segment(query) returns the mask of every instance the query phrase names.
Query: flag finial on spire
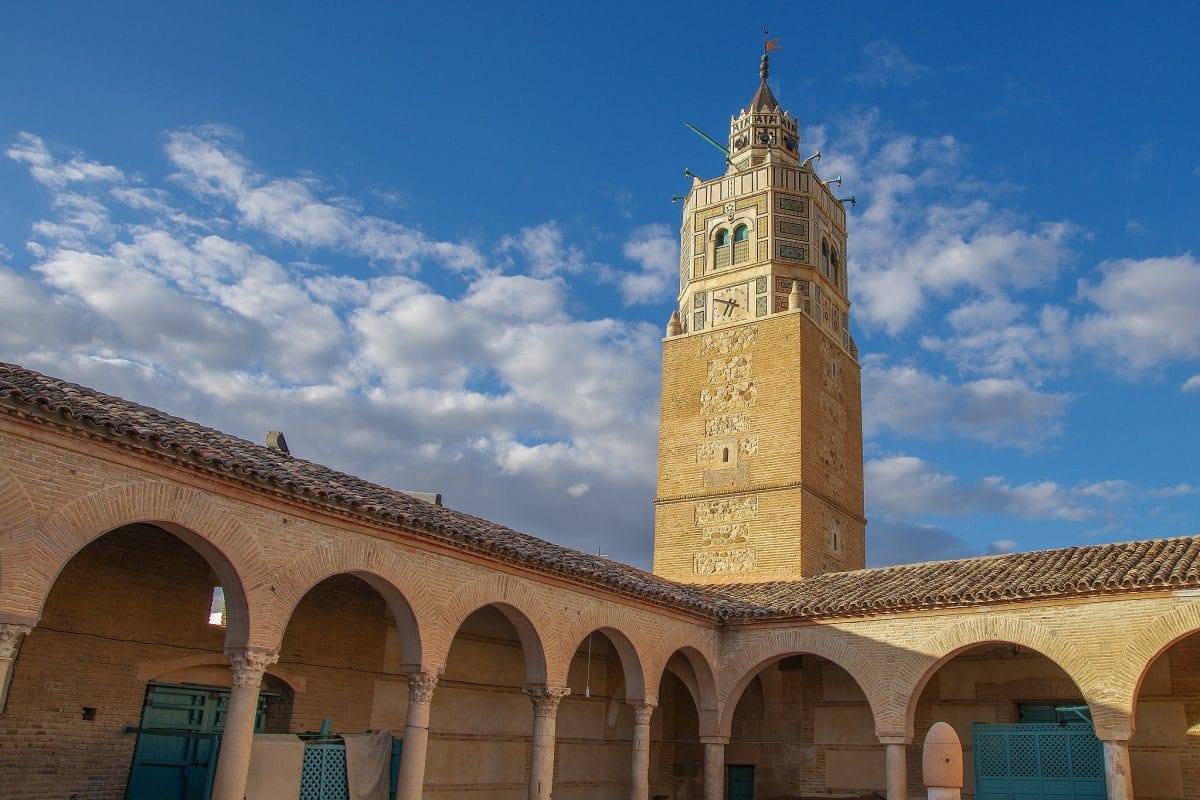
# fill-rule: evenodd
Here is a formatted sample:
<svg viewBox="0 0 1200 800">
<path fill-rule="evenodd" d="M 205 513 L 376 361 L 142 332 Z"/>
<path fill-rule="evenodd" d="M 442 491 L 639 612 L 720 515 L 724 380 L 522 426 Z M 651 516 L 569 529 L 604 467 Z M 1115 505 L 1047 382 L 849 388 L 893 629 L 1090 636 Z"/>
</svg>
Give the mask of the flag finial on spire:
<svg viewBox="0 0 1200 800">
<path fill-rule="evenodd" d="M 780 39 L 770 39 L 768 30 L 765 26 L 763 30 L 764 40 L 764 48 L 760 66 L 760 79 L 765 83 L 769 76 L 769 58 L 768 53 L 773 50 L 780 48 Z"/>
</svg>

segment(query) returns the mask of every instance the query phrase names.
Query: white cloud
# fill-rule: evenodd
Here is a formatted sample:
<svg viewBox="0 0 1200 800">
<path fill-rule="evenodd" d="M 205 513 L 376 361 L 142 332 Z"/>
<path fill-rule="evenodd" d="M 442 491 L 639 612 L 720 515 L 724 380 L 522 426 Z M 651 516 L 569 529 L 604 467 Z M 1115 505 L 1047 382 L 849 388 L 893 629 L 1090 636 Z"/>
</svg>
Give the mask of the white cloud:
<svg viewBox="0 0 1200 800">
<path fill-rule="evenodd" d="M 863 201 L 849 220 L 852 248 L 849 254 L 852 293 L 860 325 L 898 335 L 920 322 L 928 326 L 932 300 L 950 302 L 964 294 L 986 302 L 1004 298 L 1006 292 L 1047 286 L 1072 258 L 1070 243 L 1081 231 L 1068 221 L 1032 222 L 996 205 L 997 188 L 970 175 L 966 147 L 952 136 L 920 138 L 881 130 L 877 112 L 868 112 L 848 120 L 836 136 L 839 148 L 820 164 L 826 174 L 839 174 Z M 827 133 L 820 129 L 811 132 L 819 147 Z"/>
<path fill-rule="evenodd" d="M 1200 373 L 1192 376 L 1182 385 L 1181 389 L 1186 392 L 1200 392 Z"/>
<path fill-rule="evenodd" d="M 230 132 L 210 126 L 172 133 L 167 144 L 167 155 L 179 170 L 175 178 L 199 198 L 224 201 L 235 205 L 240 223 L 283 242 L 305 248 L 327 248 L 342 250 L 403 272 L 416 272 L 426 260 L 457 271 L 483 268 L 483 258 L 471 244 L 433 241 L 419 231 L 379 217 L 356 213 L 353 209 L 320 198 L 323 187 L 313 178 L 273 178 L 259 172 L 232 148 Z"/>
<path fill-rule="evenodd" d="M 1035 482 L 1013 485 L 999 477 L 989 476 L 972 485 L 963 485 L 956 476 L 939 472 L 931 465 L 919 458 L 910 456 L 896 456 L 870 461 L 864 464 L 868 506 L 880 513 L 900 517 L 910 517 L 928 514 L 963 515 L 976 513 L 1014 516 L 1029 520 L 1042 519 L 1085 521 L 1104 516 L 1102 511 L 1082 501 L 1078 493 L 1051 481 Z"/>
<path fill-rule="evenodd" d="M 13 160 L 27 165 L 34 180 L 50 189 L 61 190 L 72 183 L 121 181 L 125 176 L 117 167 L 87 160 L 75 153 L 67 162 L 53 157 L 42 138 L 27 132 L 21 132 L 12 146 L 6 151 L 6 155 Z"/>
<path fill-rule="evenodd" d="M 913 62 L 900 47 L 885 38 L 881 38 L 865 45 L 862 50 L 863 62 L 860 72 L 849 79 L 864 85 L 883 86 L 898 86 L 907 85 L 931 71 L 929 67 Z"/>
<path fill-rule="evenodd" d="M 204 128 L 169 136 L 168 151 L 177 170 L 175 186 L 108 184 L 86 188 L 83 179 L 43 182 L 53 192 L 44 218 L 33 223 L 35 262 L 27 273 L 0 266 L 0 315 L 10 322 L 0 334 L 2 357 L 136 399 L 258 441 L 270 429 L 286 431 L 294 452 L 399 488 L 441 490 L 450 504 L 589 551 L 602 542 L 617 558 L 646 562 L 651 506 L 627 501 L 652 483 L 657 415 L 659 330 L 654 326 L 607 319 L 579 319 L 565 275 L 581 270 L 585 259 L 552 222 L 526 227 L 520 237 L 496 246 L 506 263 L 489 265 L 472 244 L 434 241 L 418 231 L 356 210 L 356 203 L 327 198 L 318 180 L 266 175 L 237 151 L 235 133 Z M 309 257 L 310 250 L 323 248 L 396 269 L 388 273 L 332 271 Z M 435 288 L 417 272 L 426 261 L 452 269 L 454 289 Z M 40 171 L 59 164 L 49 152 L 17 159 Z M 266 233 L 270 247 L 266 251 L 241 234 Z M 178 212 L 184 206 L 204 219 L 202 226 Z"/>
<path fill-rule="evenodd" d="M 1196 494 L 1200 494 L 1200 486 L 1184 483 L 1172 486 L 1162 487 L 1150 490 L 1148 493 L 1151 497 L 1160 498 L 1169 498 L 1186 496 Z"/>
<path fill-rule="evenodd" d="M 880 357 L 867 357 L 863 361 L 864 434 L 871 436 L 889 430 L 899 436 L 936 439 L 948 436 L 965 437 L 1000 446 L 1012 446 L 1027 450 L 1037 449 L 1061 434 L 1064 414 L 1071 397 L 1065 394 L 1041 392 L 1018 379 L 988 378 L 956 384 L 943 377 L 931 375 L 912 366 L 887 366 Z"/>
<path fill-rule="evenodd" d="M 946 560 L 958 559 L 979 554 L 971 551 L 965 541 L 956 535 L 936 526 L 883 517 L 871 521 L 867 529 L 867 567 L 879 567 L 921 561 Z"/>
<path fill-rule="evenodd" d="M 1175 360 L 1194 361 L 1200 349 L 1200 316 L 1195 312 L 1200 306 L 1200 264 L 1190 253 L 1171 258 L 1129 259 L 1107 262 L 1099 266 L 1101 278 L 1098 282 L 1079 281 L 1079 298 L 1094 304 L 1097 310 L 1088 313 L 1076 322 L 1073 332 L 1080 345 L 1116 359 L 1118 366 L 1135 373 Z"/>
<path fill-rule="evenodd" d="M 548 222 L 521 229 L 517 234 L 507 236 L 501 241 L 500 248 L 502 252 L 517 252 L 528 262 L 532 275 L 542 277 L 563 273 L 568 274 L 578 274 L 585 270 L 588 266 L 583 252 L 575 246 L 566 244 L 563 232 L 556 221 Z"/>
<path fill-rule="evenodd" d="M 627 258 L 639 264 L 639 272 L 618 272 L 617 279 L 625 305 L 658 302 L 675 296 L 678 287 L 679 251 L 678 237 L 672 235 L 668 227 L 662 224 L 652 224 L 636 229 L 624 245 L 623 252 Z"/>
</svg>

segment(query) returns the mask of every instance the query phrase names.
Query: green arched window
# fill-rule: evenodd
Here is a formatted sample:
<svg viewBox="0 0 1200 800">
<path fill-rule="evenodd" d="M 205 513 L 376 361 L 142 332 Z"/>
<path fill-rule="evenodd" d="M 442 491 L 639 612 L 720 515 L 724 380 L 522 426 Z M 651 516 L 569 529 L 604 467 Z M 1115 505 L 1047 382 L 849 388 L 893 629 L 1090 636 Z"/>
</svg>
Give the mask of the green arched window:
<svg viewBox="0 0 1200 800">
<path fill-rule="evenodd" d="M 729 230 L 725 228 L 720 228 L 715 235 L 715 242 L 714 265 L 717 269 L 728 266 L 731 263 L 730 258 L 730 234 Z"/>
<path fill-rule="evenodd" d="M 732 259 L 733 263 L 740 263 L 749 259 L 749 245 L 748 226 L 744 225 L 739 225 L 734 229 L 733 236 L 733 255 Z"/>
</svg>

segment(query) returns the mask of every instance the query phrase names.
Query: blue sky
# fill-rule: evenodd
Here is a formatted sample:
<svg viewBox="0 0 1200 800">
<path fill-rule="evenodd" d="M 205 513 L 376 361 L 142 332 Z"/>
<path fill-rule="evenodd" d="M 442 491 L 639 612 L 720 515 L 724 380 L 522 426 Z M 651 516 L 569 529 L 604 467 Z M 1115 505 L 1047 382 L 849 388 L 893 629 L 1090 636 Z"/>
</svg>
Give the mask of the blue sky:
<svg viewBox="0 0 1200 800">
<path fill-rule="evenodd" d="M 851 4 L 823 7 L 763 2 L 756 20 L 723 4 L 281 4 L 41 3 L 6 10 L 0 46 L 0 357 L 168 410 L 260 442 L 267 429 L 284 429 L 294 453 L 400 488 L 443 491 L 448 504 L 569 545 L 649 566 L 661 332 L 673 304 L 683 167 L 709 177 L 721 168 L 719 155 L 684 127 L 685 120 L 724 140 L 729 119 L 754 94 L 764 23 L 784 47 L 772 55 L 772 90 L 802 124 L 802 149 L 824 151 L 818 170 L 860 201 L 849 215 L 853 331 L 863 359 L 869 562 L 877 564 L 1200 532 L 1200 313 L 1200 81 L 1192 41 L 1200 16 L 1193 4 Z"/>
</svg>

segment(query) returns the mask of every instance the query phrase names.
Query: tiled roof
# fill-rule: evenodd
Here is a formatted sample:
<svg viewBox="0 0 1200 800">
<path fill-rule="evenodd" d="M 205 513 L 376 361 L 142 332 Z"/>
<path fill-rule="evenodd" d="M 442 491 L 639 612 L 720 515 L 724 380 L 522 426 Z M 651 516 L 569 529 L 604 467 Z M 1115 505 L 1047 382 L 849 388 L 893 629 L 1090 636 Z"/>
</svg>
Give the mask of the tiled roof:
<svg viewBox="0 0 1200 800">
<path fill-rule="evenodd" d="M 0 408 L 30 411 L 144 451 L 175 458 L 228 477 L 268 487 L 319 505 L 348 511 L 503 560 L 541 571 L 560 574 L 621 593 L 713 617 L 718 607 L 735 606 L 739 603 L 711 598 L 703 588 L 674 583 L 627 565 L 599 556 L 576 551 L 449 508 L 434 505 L 334 469 L 271 449 L 161 411 L 0 361 Z"/>
<path fill-rule="evenodd" d="M 720 589 L 726 597 L 754 607 L 749 617 L 823 617 L 858 616 L 924 608 L 986 604 L 1007 601 L 1165 588 L 1200 587 L 1200 537 L 1193 536 L 1057 549 L 831 573 L 802 580 L 725 586 Z"/>
<path fill-rule="evenodd" d="M 706 587 L 673 582 L 619 562 L 566 548 L 455 510 L 425 503 L 401 492 L 221 432 L 157 410 L 0 361 L 0 410 L 46 418 L 135 449 L 187 463 L 200 469 L 288 494 L 302 501 L 362 515 L 406 531 L 532 569 L 719 620 L 750 620 L 764 618 L 858 616 L 915 609 L 1170 587 L 1200 587 L 1200 537 L 1092 546 L 826 574 L 806 580 Z"/>
</svg>

